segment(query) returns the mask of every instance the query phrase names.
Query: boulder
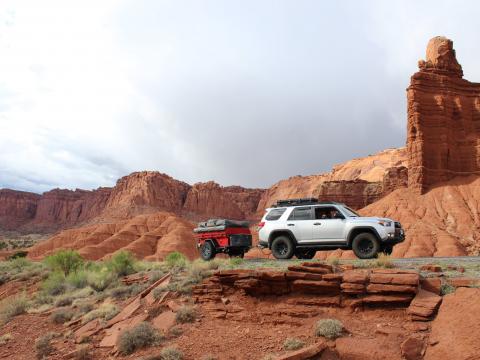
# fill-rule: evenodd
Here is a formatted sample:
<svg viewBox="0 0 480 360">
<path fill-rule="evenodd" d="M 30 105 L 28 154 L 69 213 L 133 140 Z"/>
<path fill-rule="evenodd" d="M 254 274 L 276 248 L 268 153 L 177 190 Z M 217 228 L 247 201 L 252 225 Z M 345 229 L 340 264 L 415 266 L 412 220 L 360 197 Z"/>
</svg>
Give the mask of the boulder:
<svg viewBox="0 0 480 360">
<path fill-rule="evenodd" d="M 292 352 L 290 352 L 284 355 L 279 356 L 274 359 L 279 360 L 304 360 L 311 359 L 318 356 L 322 354 L 322 353 L 327 347 L 326 341 L 320 341 L 314 344 Z"/>
<path fill-rule="evenodd" d="M 426 320 L 430 319 L 436 312 L 442 300 L 442 297 L 426 290 L 422 289 L 421 288 L 410 304 L 407 310 L 407 314 L 412 315 L 417 319 L 422 318 Z"/>
<path fill-rule="evenodd" d="M 440 295 L 441 291 L 441 287 L 442 283 L 441 284 L 441 279 L 436 277 L 437 278 L 424 278 L 420 280 L 420 284 L 421 288 L 427 291 Z"/>
<path fill-rule="evenodd" d="M 425 345 L 424 340 L 415 336 L 411 336 L 405 340 L 401 345 L 401 351 L 402 357 L 406 360 L 422 360 L 424 352 Z"/>
</svg>

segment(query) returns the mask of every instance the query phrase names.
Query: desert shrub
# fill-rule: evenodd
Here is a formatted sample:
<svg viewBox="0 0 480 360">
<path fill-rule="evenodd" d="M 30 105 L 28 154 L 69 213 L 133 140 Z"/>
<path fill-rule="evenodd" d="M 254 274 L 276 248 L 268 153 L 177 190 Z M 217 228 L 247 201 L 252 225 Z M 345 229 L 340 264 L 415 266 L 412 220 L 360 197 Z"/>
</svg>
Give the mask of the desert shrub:
<svg viewBox="0 0 480 360">
<path fill-rule="evenodd" d="M 27 258 L 25 257 L 29 254 L 28 253 L 27 251 L 16 251 L 16 252 L 8 257 L 8 260 L 12 260 L 20 258 Z"/>
<path fill-rule="evenodd" d="M 153 284 L 154 283 L 160 279 L 165 275 L 165 272 L 159 270 L 155 270 L 148 273 L 149 280 L 148 281 L 149 284 Z"/>
<path fill-rule="evenodd" d="M 393 268 L 394 266 L 394 264 L 391 256 L 383 253 L 379 253 L 377 259 L 373 260 L 372 262 L 372 266 L 374 267 L 389 268 Z"/>
<path fill-rule="evenodd" d="M 134 296 L 138 294 L 147 288 L 149 286 L 146 284 L 133 284 L 131 285 L 121 285 L 114 288 L 109 289 L 109 295 L 114 298 L 117 299 L 123 299 Z"/>
<path fill-rule="evenodd" d="M 303 347 L 304 346 L 304 342 L 299 339 L 295 338 L 287 338 L 284 343 L 283 346 L 284 350 L 297 350 Z"/>
<path fill-rule="evenodd" d="M 153 291 L 153 296 L 155 300 L 157 300 L 161 298 L 164 293 L 168 290 L 167 287 L 168 286 L 162 286 L 155 288 Z"/>
<path fill-rule="evenodd" d="M 60 309 L 52 313 L 50 317 L 51 321 L 57 324 L 62 324 L 72 319 L 75 313 L 70 309 Z"/>
<path fill-rule="evenodd" d="M 153 326 L 148 323 L 143 322 L 131 329 L 127 329 L 120 333 L 117 343 L 117 347 L 120 353 L 127 355 L 132 353 L 138 349 L 152 345 L 157 339 L 157 333 Z"/>
<path fill-rule="evenodd" d="M 36 355 L 37 359 L 42 359 L 46 357 L 54 351 L 54 349 L 51 343 L 52 339 L 57 336 L 55 333 L 50 332 L 36 339 L 35 343 Z"/>
<path fill-rule="evenodd" d="M 316 323 L 315 330 L 315 335 L 325 337 L 329 339 L 333 339 L 339 337 L 343 330 L 343 324 L 339 320 L 333 319 L 321 319 Z"/>
<path fill-rule="evenodd" d="M 0 302 L 0 324 L 3 324 L 9 321 L 14 317 L 21 314 L 25 313 L 28 308 L 29 304 L 28 300 L 25 294 L 9 297 L 5 299 Z"/>
<path fill-rule="evenodd" d="M 75 360 L 87 360 L 91 358 L 90 350 L 90 346 L 88 345 L 80 345 L 75 351 L 73 356 Z"/>
<path fill-rule="evenodd" d="M 63 274 L 64 273 L 57 272 L 53 272 L 45 279 L 41 285 L 41 290 L 46 294 L 54 296 L 59 295 L 65 292 L 66 288 L 65 278 Z"/>
<path fill-rule="evenodd" d="M 181 351 L 174 347 L 165 347 L 160 353 L 160 355 L 162 360 L 182 360 L 184 357 L 183 353 Z"/>
<path fill-rule="evenodd" d="M 333 266 L 339 265 L 340 261 L 341 260 L 337 257 L 332 256 L 328 258 L 327 257 L 326 263 Z"/>
<path fill-rule="evenodd" d="M 242 265 L 244 263 L 244 259 L 239 257 L 233 257 L 229 259 L 229 265 L 232 267 L 236 267 Z"/>
<path fill-rule="evenodd" d="M 441 285 L 440 290 L 441 295 L 446 295 L 455 292 L 455 287 L 447 283 L 445 283 Z"/>
<path fill-rule="evenodd" d="M 13 339 L 12 335 L 10 333 L 6 333 L 6 334 L 0 336 L 0 346 L 5 344 L 12 339 Z"/>
<path fill-rule="evenodd" d="M 168 254 L 165 259 L 165 262 L 169 269 L 170 268 L 183 268 L 185 267 L 187 263 L 187 259 L 184 254 L 181 253 L 177 251 Z"/>
<path fill-rule="evenodd" d="M 119 313 L 119 310 L 117 306 L 111 303 L 107 302 L 106 302 L 102 304 L 98 307 L 98 308 L 91 311 L 86 314 L 83 318 L 83 322 L 85 323 L 97 318 L 101 318 L 105 320 L 109 320 Z"/>
<path fill-rule="evenodd" d="M 79 271 L 69 273 L 67 277 L 66 278 L 66 283 L 71 286 L 76 288 L 79 289 L 86 287 L 88 284 L 87 274 L 88 273 L 83 270 L 77 270 Z"/>
<path fill-rule="evenodd" d="M 109 287 L 117 278 L 117 277 L 105 268 L 104 268 L 99 271 L 91 271 L 87 272 L 87 281 L 88 285 L 94 289 L 94 290 L 99 292 L 103 291 Z"/>
<path fill-rule="evenodd" d="M 116 252 L 106 264 L 107 268 L 118 276 L 123 276 L 134 273 L 135 269 L 134 267 L 136 260 L 132 254 L 127 251 L 123 250 Z"/>
<path fill-rule="evenodd" d="M 54 305 L 57 307 L 62 307 L 71 305 L 74 299 L 74 298 L 68 295 L 63 295 L 65 296 L 60 296 L 55 300 Z"/>
<path fill-rule="evenodd" d="M 24 257 L 16 257 L 9 260 L 9 267 L 18 271 L 20 271 L 32 265 L 32 262 L 31 262 L 27 259 Z"/>
<path fill-rule="evenodd" d="M 60 271 L 66 276 L 72 272 L 76 271 L 82 266 L 83 262 L 83 258 L 76 251 L 72 250 L 60 250 L 54 254 L 47 257 L 45 261 L 48 267 L 54 271 Z"/>
<path fill-rule="evenodd" d="M 84 314 L 88 313 L 94 309 L 94 303 L 92 300 L 88 299 L 77 299 L 72 303 L 72 307 L 76 309 L 78 314 Z"/>
<path fill-rule="evenodd" d="M 168 334 L 173 337 L 177 337 L 183 334 L 183 329 L 178 326 L 174 326 L 169 329 Z"/>
<path fill-rule="evenodd" d="M 179 323 L 190 323 L 194 321 L 196 317 L 196 312 L 194 308 L 190 306 L 183 306 L 178 309 L 178 310 L 176 314 L 176 322 Z"/>
</svg>

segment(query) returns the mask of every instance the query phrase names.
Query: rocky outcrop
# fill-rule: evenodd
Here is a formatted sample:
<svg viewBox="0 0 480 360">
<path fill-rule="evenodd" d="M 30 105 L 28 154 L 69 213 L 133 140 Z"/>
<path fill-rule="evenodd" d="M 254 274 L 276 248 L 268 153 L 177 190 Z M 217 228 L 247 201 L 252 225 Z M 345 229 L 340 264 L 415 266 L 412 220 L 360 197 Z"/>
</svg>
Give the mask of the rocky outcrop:
<svg viewBox="0 0 480 360">
<path fill-rule="evenodd" d="M 170 213 L 161 212 L 139 215 L 128 220 L 121 220 L 116 222 L 99 224 L 62 231 L 56 235 L 30 248 L 29 257 L 33 259 L 39 259 L 61 249 L 76 249 L 85 259 L 96 260 L 104 258 L 119 250 L 125 250 L 129 251 L 139 258 L 153 260 L 162 260 L 169 252 L 179 251 L 192 259 L 197 257 L 196 244 L 192 233 L 193 225 L 189 222 Z"/>
<path fill-rule="evenodd" d="M 406 231 L 406 238 L 404 242 L 394 246 L 393 257 L 446 256 L 480 255 L 480 178 L 473 176 L 462 178 L 454 179 L 421 195 L 414 189 L 403 189 L 397 190 L 361 210 L 361 214 L 368 216 L 376 216 L 392 218 L 401 222 Z"/>
<path fill-rule="evenodd" d="M 455 292 L 444 297 L 436 318 L 432 323 L 432 328 L 425 356 L 425 360 L 448 359 L 454 359 L 463 360 L 478 359 L 480 352 L 480 343 L 478 340 L 478 335 L 480 331 L 480 303 L 478 299 L 480 296 L 480 289 L 476 288 L 459 288 Z"/>
<path fill-rule="evenodd" d="M 348 270 L 344 272 L 340 269 L 320 263 L 307 262 L 300 266 L 289 266 L 287 272 L 252 270 L 226 270 L 220 271 L 202 284 L 195 287 L 193 291 L 199 302 L 212 301 L 220 302 L 223 296 L 228 295 L 231 289 L 239 289 L 252 296 L 300 294 L 309 297 L 301 301 L 312 302 L 319 305 L 350 307 L 387 305 L 408 306 L 418 291 L 419 281 L 419 274 L 415 271 L 383 269 L 363 270 Z"/>
<path fill-rule="evenodd" d="M 14 230 L 19 226 L 27 222 L 32 220 L 35 216 L 40 195 L 31 193 L 6 189 L 0 189 L 0 227 L 6 230 Z"/>
<path fill-rule="evenodd" d="M 463 74 L 461 66 L 457 62 L 452 41 L 443 37 L 434 37 L 428 44 L 425 61 L 419 61 L 419 71 L 412 76 L 410 85 L 407 90 L 408 109 L 407 147 L 409 166 L 408 175 L 409 187 L 423 193 L 437 183 L 449 180 L 457 176 L 464 175 L 480 174 L 480 84 L 470 82 L 462 78 Z"/>
<path fill-rule="evenodd" d="M 267 190 L 262 196 L 258 205 L 257 214 L 263 214 L 264 209 L 270 206 L 280 199 L 307 197 L 314 197 L 324 200 L 343 202 L 355 209 L 361 208 L 379 199 L 395 189 L 407 186 L 407 173 L 406 169 L 407 157 L 405 148 L 399 149 L 389 149 L 364 158 L 355 159 L 334 167 L 330 173 L 307 176 L 296 176 L 279 182 Z"/>
<path fill-rule="evenodd" d="M 260 189 L 246 189 L 239 186 L 235 186 L 223 187 L 214 182 L 207 182 L 205 183 L 197 183 L 190 188 L 187 194 L 185 202 L 183 206 L 183 211 L 188 217 L 196 219 L 210 217 L 225 217 L 235 219 L 253 219 L 259 202 L 264 190 Z"/>
</svg>

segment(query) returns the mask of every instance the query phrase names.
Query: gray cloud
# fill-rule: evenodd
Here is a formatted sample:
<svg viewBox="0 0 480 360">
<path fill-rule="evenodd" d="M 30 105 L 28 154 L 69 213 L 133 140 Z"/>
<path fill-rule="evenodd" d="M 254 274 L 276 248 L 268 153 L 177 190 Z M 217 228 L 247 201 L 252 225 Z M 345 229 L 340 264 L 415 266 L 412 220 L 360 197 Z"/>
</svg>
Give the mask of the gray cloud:
<svg viewBox="0 0 480 360">
<path fill-rule="evenodd" d="M 25 93 L 8 87 L 13 81 L 0 82 L 0 93 L 9 94 L 0 107 L 0 121 L 5 123 L 37 115 L 43 122 L 26 121 L 27 140 L 17 137 L 13 143 L 19 150 L 0 146 L 5 152 L 0 157 L 0 186 L 42 191 L 51 186 L 89 188 L 112 184 L 115 178 L 137 170 L 158 170 L 190 183 L 212 179 L 225 185 L 235 184 L 254 187 L 266 187 L 287 176 L 327 172 L 333 164 L 405 144 L 406 112 L 405 90 L 430 37 L 441 34 L 452 37 L 467 78 L 480 78 L 480 71 L 475 66 L 480 50 L 476 36 L 480 31 L 476 16 L 480 7 L 474 0 L 452 10 L 448 2 L 384 1 L 357 2 L 279 1 L 143 1 L 112 2 L 97 21 L 98 30 L 88 23 L 79 26 L 91 27 L 92 43 L 102 34 L 95 47 L 80 36 L 69 40 L 81 56 L 79 61 L 63 69 L 63 54 L 55 60 L 32 57 L 28 65 L 38 90 Z M 71 75 L 78 65 L 85 74 L 64 85 L 58 74 Z M 52 96 L 52 106 L 47 108 L 35 104 L 38 96 Z M 68 106 L 58 106 L 55 101 L 60 89 Z M 57 121 L 51 127 L 47 117 L 51 114 Z M 27 114 L 10 109 L 28 108 Z M 71 87 L 73 96 L 64 97 Z M 11 132 L 12 124 L 2 129 Z"/>
</svg>

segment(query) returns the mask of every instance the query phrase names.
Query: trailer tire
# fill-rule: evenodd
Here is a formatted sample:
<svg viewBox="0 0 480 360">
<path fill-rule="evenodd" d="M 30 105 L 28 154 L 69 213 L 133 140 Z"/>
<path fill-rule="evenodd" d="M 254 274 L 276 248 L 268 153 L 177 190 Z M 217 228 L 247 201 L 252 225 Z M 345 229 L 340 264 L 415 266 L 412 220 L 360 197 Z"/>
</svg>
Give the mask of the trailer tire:
<svg viewBox="0 0 480 360">
<path fill-rule="evenodd" d="M 216 255 L 216 251 L 215 247 L 212 243 L 211 241 L 205 241 L 200 247 L 200 255 L 203 260 L 208 261 L 213 259 Z"/>
</svg>

